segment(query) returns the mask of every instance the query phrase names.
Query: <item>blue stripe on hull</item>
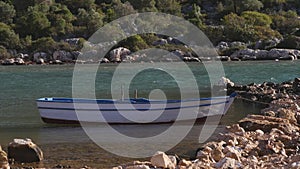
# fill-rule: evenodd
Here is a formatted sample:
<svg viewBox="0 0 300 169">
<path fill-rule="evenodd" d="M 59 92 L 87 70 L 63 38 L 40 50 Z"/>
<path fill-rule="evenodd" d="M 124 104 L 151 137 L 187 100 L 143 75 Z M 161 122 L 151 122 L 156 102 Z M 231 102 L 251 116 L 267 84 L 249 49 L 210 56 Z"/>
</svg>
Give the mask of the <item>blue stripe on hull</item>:
<svg viewBox="0 0 300 169">
<path fill-rule="evenodd" d="M 225 99 L 232 98 L 236 96 L 236 93 L 234 93 L 229 96 L 222 97 L 204 98 L 193 99 L 179 100 L 149 100 L 144 98 L 134 99 L 125 99 L 124 101 L 120 100 L 102 99 L 90 99 L 70 98 L 41 98 L 36 100 L 37 102 L 62 103 L 88 103 L 107 104 L 112 104 L 116 103 L 121 104 L 138 104 L 153 103 L 157 104 L 176 103 L 184 102 L 199 101 L 212 100 Z"/>
<path fill-rule="evenodd" d="M 224 101 L 226 102 L 219 102 L 211 104 L 205 104 L 192 106 L 180 107 L 163 108 L 161 109 L 100 109 L 84 109 L 68 108 L 63 108 L 47 107 L 39 107 L 37 108 L 42 109 L 59 110 L 69 110 L 86 111 L 108 111 L 112 112 L 117 111 L 153 111 L 168 110 L 172 110 L 185 109 L 189 108 L 204 107 L 213 105 L 217 105 L 226 103 L 226 104 L 230 102 L 228 101 Z"/>
</svg>

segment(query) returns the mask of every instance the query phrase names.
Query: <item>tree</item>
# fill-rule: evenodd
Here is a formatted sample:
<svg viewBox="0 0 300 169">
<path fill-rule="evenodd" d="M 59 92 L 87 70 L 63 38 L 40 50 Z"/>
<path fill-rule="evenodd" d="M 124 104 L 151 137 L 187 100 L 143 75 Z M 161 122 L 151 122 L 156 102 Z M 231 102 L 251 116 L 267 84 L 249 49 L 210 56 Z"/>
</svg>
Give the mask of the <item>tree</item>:
<svg viewBox="0 0 300 169">
<path fill-rule="evenodd" d="M 259 11 L 262 7 L 263 9 L 263 3 L 261 1 L 257 0 L 226 0 L 227 11 L 228 9 L 231 13 L 232 12 L 239 14 L 243 12 L 244 11 Z"/>
<path fill-rule="evenodd" d="M 5 59 L 10 57 L 10 54 L 9 53 L 5 47 L 0 45 L 0 59 Z"/>
<path fill-rule="evenodd" d="M 231 13 L 231 14 L 225 16 L 223 20 L 223 24 L 225 25 L 225 35 L 229 41 L 236 41 L 253 42 L 258 40 L 262 40 L 276 38 L 281 38 L 281 37 L 280 33 L 271 29 L 269 25 L 269 22 L 261 18 L 250 18 L 249 20 L 247 13 L 246 17 L 239 16 L 236 14 Z"/>
<path fill-rule="evenodd" d="M 41 8 L 46 7 L 45 5 L 39 6 L 40 5 L 35 5 L 37 6 L 29 7 L 27 13 L 23 16 L 19 18 L 18 17 L 16 28 L 17 32 L 23 37 L 25 37 L 28 35 L 32 35 L 33 40 L 34 39 L 37 39 L 41 37 L 47 36 L 49 32 L 49 28 L 51 24 L 48 19 L 45 12 L 40 11 Z"/>
<path fill-rule="evenodd" d="M 47 13 L 47 17 L 51 23 L 51 25 L 50 32 L 51 36 L 55 37 L 60 36 L 58 37 L 67 36 L 72 33 L 73 29 L 73 27 L 72 23 L 75 19 L 75 18 L 68 8 L 64 5 L 59 4 L 55 4 L 55 5 L 50 6 L 49 12 Z"/>
<path fill-rule="evenodd" d="M 240 10 L 243 11 L 259 11 L 262 7 L 263 9 L 263 3 L 261 1 L 257 0 L 242 0 L 241 4 L 240 5 Z"/>
<path fill-rule="evenodd" d="M 140 12 L 156 12 L 157 10 L 155 6 L 156 4 L 155 0 L 128 0 L 133 7 Z"/>
<path fill-rule="evenodd" d="M 279 48 L 297 49 L 299 50 L 300 48 L 300 37 L 292 35 L 288 35 L 290 36 L 285 37 L 283 41 L 282 41 L 276 46 Z"/>
<path fill-rule="evenodd" d="M 76 23 L 76 25 L 79 30 L 79 32 L 77 32 L 86 38 L 90 37 L 93 33 L 97 31 L 103 24 L 103 16 L 99 13 L 93 9 L 89 9 L 87 12 L 85 9 L 81 8 L 79 10 L 78 8 L 78 13 Z"/>
<path fill-rule="evenodd" d="M 83 8 L 83 9 L 87 10 L 91 9 L 95 7 L 94 4 L 95 6 L 95 0 L 56 0 L 57 3 L 60 3 L 66 5 L 70 11 L 74 14 L 78 14 L 78 10 L 79 8 Z"/>
<path fill-rule="evenodd" d="M 156 8 L 161 12 L 170 14 L 174 15 L 181 16 L 181 7 L 180 3 L 175 0 L 156 0 Z"/>
<path fill-rule="evenodd" d="M 0 40 L 0 45 L 8 49 L 14 49 L 19 48 L 20 43 L 19 36 L 12 30 L 10 26 L 9 26 L 4 23 L 1 23 L 0 21 L 0 36 L 1 42 Z"/>
<path fill-rule="evenodd" d="M 16 12 L 13 5 L 11 5 L 2 1 L 0 1 L 0 22 L 6 23 L 7 24 L 11 24 L 16 14 Z"/>
<path fill-rule="evenodd" d="M 186 17 L 189 21 L 195 25 L 200 28 L 203 28 L 204 26 L 203 22 L 204 18 L 204 16 L 201 12 L 201 10 L 200 6 L 199 6 L 196 4 L 192 4 L 192 10 L 188 13 Z"/>
<path fill-rule="evenodd" d="M 136 11 L 130 3 L 131 2 L 125 1 L 127 2 L 123 3 L 119 0 L 113 0 L 112 5 L 111 3 L 111 8 L 106 11 L 106 16 L 105 20 L 106 22 L 110 22 L 123 16 L 129 15 L 135 13 L 136 13 Z"/>
<path fill-rule="evenodd" d="M 272 25 L 270 26 L 274 29 L 280 32 L 281 34 L 286 35 L 291 33 L 295 31 L 296 31 L 296 29 L 300 28 L 300 21 L 299 21 L 297 13 L 294 11 L 288 10 L 290 11 L 282 11 L 272 14 L 271 17 L 273 21 Z"/>
<path fill-rule="evenodd" d="M 281 8 L 283 7 L 281 6 L 287 2 L 286 0 L 261 0 L 265 7 L 268 8 L 274 8 L 275 6 L 279 6 Z"/>
<path fill-rule="evenodd" d="M 26 13 L 29 6 L 34 6 L 35 4 L 35 0 L 13 0 L 13 4 L 17 12 L 17 16 L 21 16 L 25 13 Z"/>
</svg>

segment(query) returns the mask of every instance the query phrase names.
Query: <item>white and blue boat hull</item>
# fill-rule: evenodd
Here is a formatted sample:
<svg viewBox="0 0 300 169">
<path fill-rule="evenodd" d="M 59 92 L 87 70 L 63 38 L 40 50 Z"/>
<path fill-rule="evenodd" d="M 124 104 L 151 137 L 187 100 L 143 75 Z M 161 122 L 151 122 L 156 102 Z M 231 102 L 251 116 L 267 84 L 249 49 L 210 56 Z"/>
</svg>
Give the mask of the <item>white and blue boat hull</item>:
<svg viewBox="0 0 300 169">
<path fill-rule="evenodd" d="M 234 100 L 235 93 L 230 96 L 209 98 L 181 100 L 170 100 L 166 101 L 160 100 L 135 99 L 115 100 L 102 100 L 82 99 L 60 98 L 41 98 L 37 100 L 37 104 L 42 120 L 47 123 L 77 123 L 81 122 L 100 123 L 127 124 L 146 123 L 144 124 L 155 123 L 167 123 L 177 121 L 182 121 L 193 120 L 210 116 L 220 115 L 224 115 Z"/>
</svg>

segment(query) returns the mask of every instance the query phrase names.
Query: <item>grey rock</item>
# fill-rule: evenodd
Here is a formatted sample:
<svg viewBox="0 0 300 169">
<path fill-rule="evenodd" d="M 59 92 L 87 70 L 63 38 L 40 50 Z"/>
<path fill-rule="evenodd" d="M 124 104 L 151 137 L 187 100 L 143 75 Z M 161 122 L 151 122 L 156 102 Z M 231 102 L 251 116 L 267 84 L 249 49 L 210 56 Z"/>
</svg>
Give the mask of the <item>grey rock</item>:
<svg viewBox="0 0 300 169">
<path fill-rule="evenodd" d="M 129 49 L 122 47 L 118 47 L 120 48 L 112 49 L 114 50 L 110 51 L 109 56 L 109 61 L 112 62 L 120 62 L 125 58 L 126 58 L 127 55 L 130 55 L 131 51 Z"/>
<path fill-rule="evenodd" d="M 161 40 L 158 40 L 154 42 L 153 43 L 154 46 L 163 45 L 164 45 L 168 44 L 168 40 L 164 39 L 159 39 Z"/>
</svg>

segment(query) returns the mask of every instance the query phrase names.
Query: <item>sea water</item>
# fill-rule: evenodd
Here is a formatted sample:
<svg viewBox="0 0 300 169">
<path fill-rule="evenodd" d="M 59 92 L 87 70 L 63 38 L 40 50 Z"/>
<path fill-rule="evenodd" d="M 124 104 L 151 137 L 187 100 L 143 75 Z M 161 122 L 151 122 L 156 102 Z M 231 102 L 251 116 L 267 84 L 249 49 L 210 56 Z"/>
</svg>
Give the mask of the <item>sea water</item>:
<svg viewBox="0 0 300 169">
<path fill-rule="evenodd" d="M 43 123 L 40 119 L 35 100 L 41 97 L 72 97 L 72 82 L 74 65 L 34 65 L 30 66 L 0 66 L 0 144 L 5 147 L 13 138 L 31 138 L 43 148 L 46 159 L 41 166 L 51 167 L 58 163 L 62 163 L 80 167 L 83 163 L 87 165 L 103 168 L 126 161 L 128 159 L 117 156 L 105 151 L 94 144 L 79 126 L 52 125 Z M 275 82 L 275 83 L 292 80 L 296 77 L 300 77 L 300 61 L 281 61 L 279 62 L 271 61 L 253 62 L 223 62 L 223 67 L 225 71 L 225 76 L 237 84 L 242 84 L 270 82 Z M 156 69 L 151 70 L 138 73 L 131 82 L 130 86 L 129 95 L 133 97 L 134 90 L 138 90 L 138 96 L 147 98 L 151 90 L 159 88 L 165 92 L 168 99 L 180 99 L 180 91 L 175 79 L 162 70 Z M 235 100 L 228 112 L 222 119 L 219 127 L 217 128 L 216 133 L 222 132 L 225 126 L 236 122 L 250 113 L 258 113 L 261 107 L 250 103 L 246 103 L 240 100 Z M 116 64 L 100 64 L 95 81 L 95 93 L 98 98 L 111 98 L 111 80 L 118 65 Z M 186 139 L 172 149 L 169 153 L 176 153 L 187 157 L 191 156 L 199 145 L 198 141 L 199 133 L 203 124 L 199 123 L 190 133 Z M 210 84 L 208 73 L 203 64 L 195 63 L 189 63 L 188 66 L 191 69 L 198 84 L 200 95 L 204 97 L 208 95 Z M 169 127 L 167 123 L 163 125 L 135 126 L 118 125 L 113 127 L 125 133 L 130 133 L 145 134 L 146 131 L 151 134 Z M 123 68 L 124 73 L 132 72 L 136 71 L 129 64 Z M 190 76 L 182 78 L 188 87 Z M 117 84 L 116 88 L 121 88 L 122 84 Z M 181 71 L 180 66 L 177 71 Z"/>
</svg>

